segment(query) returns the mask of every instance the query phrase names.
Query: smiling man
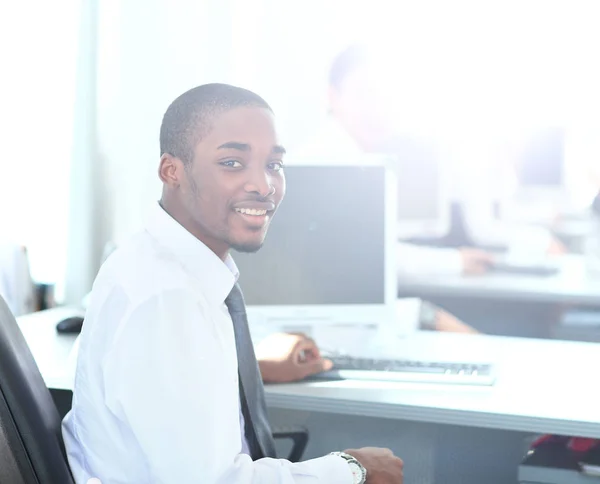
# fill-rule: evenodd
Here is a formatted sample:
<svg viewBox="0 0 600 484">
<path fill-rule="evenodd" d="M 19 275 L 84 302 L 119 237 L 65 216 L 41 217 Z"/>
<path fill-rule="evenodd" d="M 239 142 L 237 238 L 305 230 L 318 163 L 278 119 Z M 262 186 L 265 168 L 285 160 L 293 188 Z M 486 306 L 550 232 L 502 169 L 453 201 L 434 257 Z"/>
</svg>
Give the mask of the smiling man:
<svg viewBox="0 0 600 484">
<path fill-rule="evenodd" d="M 206 131 L 202 144 L 203 150 L 199 154 L 205 162 L 194 163 L 194 153 L 190 151 L 184 137 L 191 134 L 177 124 L 178 119 L 192 117 L 191 113 L 181 112 L 193 109 L 193 105 L 184 105 L 167 112 L 161 130 L 161 149 L 163 153 L 158 173 L 165 185 L 161 204 L 168 213 L 186 227 L 190 233 L 200 240 L 220 258 L 225 259 L 230 247 L 240 251 L 256 251 L 262 246 L 268 226 L 285 192 L 285 180 L 282 172 L 285 149 L 277 143 L 270 110 L 248 106 L 226 111 L 216 118 L 212 127 L 201 121 L 194 136 L 199 137 Z M 231 140 L 264 139 L 268 135 L 271 142 L 253 146 L 250 142 Z M 266 161 L 265 165 L 249 164 L 247 159 L 258 158 Z"/>
<path fill-rule="evenodd" d="M 63 422 L 63 433 L 70 465 L 77 484 L 94 477 L 105 483 L 308 484 L 402 484 L 402 462 L 387 449 L 368 448 L 346 451 L 297 464 L 277 459 L 267 417 L 259 368 L 252 347 L 242 295 L 237 283 L 238 272 L 228 250 L 257 251 L 263 243 L 270 223 L 285 192 L 282 157 L 285 151 L 278 140 L 272 111 L 263 99 L 247 90 L 217 83 L 194 88 L 177 98 L 166 111 L 160 132 L 161 156 L 158 173 L 163 185 L 162 197 L 144 230 L 119 248 L 106 260 L 95 281 L 81 335 L 72 409 Z"/>
</svg>

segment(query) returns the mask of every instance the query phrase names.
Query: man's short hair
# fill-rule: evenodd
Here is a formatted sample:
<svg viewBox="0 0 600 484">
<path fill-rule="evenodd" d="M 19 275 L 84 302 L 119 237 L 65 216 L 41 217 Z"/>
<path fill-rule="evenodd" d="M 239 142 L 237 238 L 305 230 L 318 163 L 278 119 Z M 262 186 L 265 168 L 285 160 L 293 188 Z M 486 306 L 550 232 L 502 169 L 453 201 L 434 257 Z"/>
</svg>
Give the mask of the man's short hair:
<svg viewBox="0 0 600 484">
<path fill-rule="evenodd" d="M 357 44 L 358 45 L 351 45 L 337 55 L 332 62 L 329 73 L 329 83 L 331 87 L 339 88 L 347 76 L 357 68 L 367 63 L 369 55 L 365 46 Z"/>
<path fill-rule="evenodd" d="M 168 154 L 178 158 L 187 164 L 192 161 L 195 147 L 210 130 L 215 117 L 223 112 L 240 107 L 258 107 L 267 109 L 272 111 L 266 101 L 256 94 L 248 90 L 227 84 L 214 83 L 199 86 L 189 90 L 178 97 L 171 103 L 163 117 L 160 132 L 160 145 L 161 155 Z"/>
</svg>

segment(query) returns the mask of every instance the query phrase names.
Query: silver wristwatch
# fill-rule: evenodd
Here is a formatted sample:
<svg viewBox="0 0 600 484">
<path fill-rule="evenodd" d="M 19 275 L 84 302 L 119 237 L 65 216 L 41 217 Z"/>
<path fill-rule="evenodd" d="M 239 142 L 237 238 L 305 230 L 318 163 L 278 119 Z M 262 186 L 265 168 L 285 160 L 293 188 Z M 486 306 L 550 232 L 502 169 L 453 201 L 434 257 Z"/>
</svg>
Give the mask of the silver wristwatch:
<svg viewBox="0 0 600 484">
<path fill-rule="evenodd" d="M 331 455 L 335 455 L 341 457 L 346 460 L 351 469 L 352 475 L 354 479 L 353 484 L 365 484 L 367 476 L 367 471 L 365 468 L 356 458 L 349 454 L 342 452 L 332 452 Z"/>
</svg>

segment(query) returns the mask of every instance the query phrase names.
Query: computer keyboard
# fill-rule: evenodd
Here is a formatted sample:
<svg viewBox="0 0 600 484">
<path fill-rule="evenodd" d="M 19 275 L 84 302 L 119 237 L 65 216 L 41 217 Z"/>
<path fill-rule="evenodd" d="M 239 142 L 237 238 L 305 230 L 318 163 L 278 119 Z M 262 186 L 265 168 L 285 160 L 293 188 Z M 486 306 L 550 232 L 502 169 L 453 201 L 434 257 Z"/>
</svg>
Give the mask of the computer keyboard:
<svg viewBox="0 0 600 484">
<path fill-rule="evenodd" d="M 555 265 L 547 264 L 531 265 L 505 262 L 496 262 L 490 267 L 493 272 L 519 275 L 542 276 L 542 277 L 555 275 L 559 272 L 559 268 Z"/>
<path fill-rule="evenodd" d="M 485 386 L 493 385 L 495 380 L 493 373 L 493 368 L 492 364 L 470 363 L 455 363 L 363 358 L 347 356 L 335 356 L 330 358 L 334 364 L 333 370 L 317 374 L 312 378 L 327 380 L 358 380 L 450 384 L 459 384 Z"/>
</svg>

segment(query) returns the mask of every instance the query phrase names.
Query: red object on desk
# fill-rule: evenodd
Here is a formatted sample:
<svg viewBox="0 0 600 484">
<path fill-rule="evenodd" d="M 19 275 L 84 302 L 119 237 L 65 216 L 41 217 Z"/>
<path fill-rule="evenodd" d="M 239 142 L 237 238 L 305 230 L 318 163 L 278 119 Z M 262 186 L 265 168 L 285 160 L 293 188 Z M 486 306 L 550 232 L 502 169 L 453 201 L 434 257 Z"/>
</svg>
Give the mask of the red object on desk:
<svg viewBox="0 0 600 484">
<path fill-rule="evenodd" d="M 553 435 L 544 435 L 536 440 L 532 445 L 532 448 L 536 448 L 546 443 L 564 443 L 564 445 L 575 452 L 587 452 L 600 445 L 600 439 L 595 439 L 579 437 L 569 437 Z"/>
</svg>

